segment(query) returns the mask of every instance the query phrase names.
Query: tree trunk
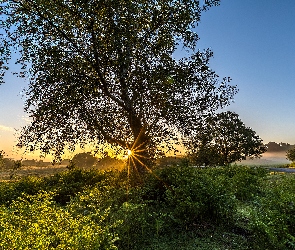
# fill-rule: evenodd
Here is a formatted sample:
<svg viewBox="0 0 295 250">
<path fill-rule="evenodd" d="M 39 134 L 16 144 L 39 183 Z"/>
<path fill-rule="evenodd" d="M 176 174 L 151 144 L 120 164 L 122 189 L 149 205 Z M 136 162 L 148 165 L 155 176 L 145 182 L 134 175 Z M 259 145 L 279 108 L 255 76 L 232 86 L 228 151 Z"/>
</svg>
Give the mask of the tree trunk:
<svg viewBox="0 0 295 250">
<path fill-rule="evenodd" d="M 147 133 L 145 125 L 142 124 L 140 118 L 134 115 L 131 115 L 129 121 L 132 132 L 134 137 L 134 141 L 130 149 L 132 153 L 131 152 L 130 159 L 130 168 L 133 175 L 133 176 L 137 176 L 140 180 L 148 171 L 151 166 L 153 156 L 150 151 L 149 148 L 150 139 Z"/>
<path fill-rule="evenodd" d="M 150 167 L 151 163 L 151 159 L 152 157 L 149 152 L 148 147 L 148 137 L 143 133 L 139 134 L 137 138 L 134 142 L 131 149 L 132 154 L 130 155 L 131 159 L 131 169 L 133 173 L 133 174 L 138 175 L 141 177 L 147 173 Z"/>
</svg>

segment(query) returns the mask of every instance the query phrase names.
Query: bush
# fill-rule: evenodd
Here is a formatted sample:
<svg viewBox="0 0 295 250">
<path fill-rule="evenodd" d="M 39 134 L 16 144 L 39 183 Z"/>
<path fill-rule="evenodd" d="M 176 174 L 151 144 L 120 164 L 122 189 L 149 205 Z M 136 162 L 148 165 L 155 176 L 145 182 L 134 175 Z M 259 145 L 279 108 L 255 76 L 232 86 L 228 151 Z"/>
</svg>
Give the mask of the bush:
<svg viewBox="0 0 295 250">
<path fill-rule="evenodd" d="M 71 199 L 73 197 L 79 192 L 88 187 L 93 186 L 102 181 L 106 179 L 107 175 L 101 172 L 94 170 L 84 171 L 80 169 L 76 169 L 64 172 L 56 174 L 54 176 L 44 179 L 44 186 L 47 191 L 54 191 L 55 195 L 54 199 L 58 204 L 66 205 Z"/>
<path fill-rule="evenodd" d="M 116 174 L 116 172 L 107 172 L 94 170 L 84 171 L 80 169 L 74 169 L 76 170 L 67 171 L 60 173 L 58 173 L 53 176 L 43 178 L 31 176 L 25 177 L 18 181 L 6 183 L 4 182 L 0 183 L 0 204 L 8 204 L 22 195 L 22 194 L 35 195 L 40 191 L 50 191 L 54 192 L 54 200 L 61 205 L 65 205 L 78 193 L 89 187 L 97 185 L 99 183 L 105 185 L 109 185 L 112 180 Z"/>
<path fill-rule="evenodd" d="M 221 222 L 227 222 L 231 221 L 232 215 L 234 213 L 236 205 L 236 201 L 231 189 L 228 188 L 229 184 L 224 175 L 215 174 L 211 169 L 200 169 L 189 167 L 169 167 L 156 172 L 158 178 L 152 177 L 147 181 L 148 185 L 145 189 L 144 195 L 145 199 L 157 200 L 164 203 L 169 215 L 168 217 L 174 221 L 179 226 L 184 227 L 206 221 Z"/>
<path fill-rule="evenodd" d="M 137 249 L 137 246 L 142 246 L 148 243 L 150 239 L 156 235 L 154 227 L 154 221 L 153 217 L 155 214 L 151 211 L 154 211 L 153 207 L 148 206 L 148 204 L 142 202 L 140 195 L 140 187 L 134 187 L 127 190 L 125 185 L 119 188 L 115 185 L 101 186 L 87 189 L 80 193 L 74 198 L 72 200 L 70 209 L 74 213 L 79 214 L 92 213 L 99 208 L 101 211 L 108 210 L 111 216 L 106 217 L 105 222 L 104 220 L 105 225 L 110 225 L 117 224 L 115 231 L 120 238 L 115 242 L 119 249 Z"/>
<path fill-rule="evenodd" d="M 89 244 L 89 249 L 166 249 L 170 248 L 173 241 L 181 249 L 185 249 L 185 241 L 191 250 L 199 242 L 204 247 L 208 236 L 211 242 L 216 249 L 247 249 L 246 242 L 253 245 L 248 249 L 293 249 L 295 233 L 295 179 L 293 175 L 268 175 L 265 169 L 252 167 L 236 166 L 209 168 L 197 168 L 185 166 L 175 166 L 155 169 L 154 173 L 146 176 L 143 183 L 132 186 L 127 171 L 113 172 L 72 170 L 46 178 L 28 177 L 16 182 L 0 183 L 0 249 L 6 249 L 11 242 L 12 249 L 46 249 L 51 248 L 82 249 L 82 244 Z M 226 239 L 239 239 L 245 248 L 234 248 L 234 243 L 228 243 Z M 224 233 L 215 241 L 209 237 L 219 228 Z M 204 236 L 204 241 L 194 240 Z M 172 241 L 175 236 L 178 240 Z M 221 244 L 220 239 L 226 242 Z M 182 235 L 181 239 L 176 237 Z"/>
<path fill-rule="evenodd" d="M 118 239 L 111 231 L 113 225 L 107 225 L 103 222 L 108 215 L 106 211 L 102 212 L 97 209 L 84 215 L 71 213 L 69 209 L 60 207 L 52 200 L 53 194 L 44 192 L 33 196 L 26 196 L 15 201 L 8 207 L 1 207 L 0 212 L 0 245 L 1 249 L 91 249 L 117 249 L 113 243 Z"/>
<path fill-rule="evenodd" d="M 255 237 L 255 243 L 258 249 L 295 249 L 295 179 L 293 175 L 285 175 L 281 176 L 274 176 L 277 178 L 271 178 L 264 186 L 264 196 L 258 197 L 255 203 L 255 209 L 253 209 L 251 221 L 251 228 Z"/>
<path fill-rule="evenodd" d="M 242 166 L 232 165 L 232 166 L 220 169 L 220 174 L 224 174 L 228 179 L 229 177 L 229 182 L 234 194 L 238 200 L 243 201 L 250 201 L 254 198 L 261 193 L 261 186 L 266 178 L 268 173 L 266 169 L 260 167 L 256 167 Z"/>
<path fill-rule="evenodd" d="M 13 182 L 1 182 L 0 185 L 0 205 L 3 204 L 9 204 L 14 200 L 15 200 L 19 197 L 21 197 L 23 193 L 30 195 L 33 195 L 38 193 L 39 191 L 44 189 L 44 182 L 42 178 L 31 176 L 27 176 L 29 177 L 22 178 L 21 180 Z"/>
</svg>

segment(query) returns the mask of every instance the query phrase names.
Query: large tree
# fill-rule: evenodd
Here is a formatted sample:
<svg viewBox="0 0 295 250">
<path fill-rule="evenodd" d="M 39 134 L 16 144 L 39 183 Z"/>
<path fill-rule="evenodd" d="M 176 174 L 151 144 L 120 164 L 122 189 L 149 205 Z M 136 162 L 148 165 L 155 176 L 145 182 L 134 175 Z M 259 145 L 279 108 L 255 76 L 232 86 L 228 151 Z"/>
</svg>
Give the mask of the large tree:
<svg viewBox="0 0 295 250">
<path fill-rule="evenodd" d="M 266 151 L 266 147 L 262 144 L 262 139 L 258 136 L 254 130 L 244 124 L 236 113 L 229 111 L 223 112 L 213 115 L 206 116 L 202 125 L 201 123 L 199 130 L 203 133 L 197 133 L 192 141 L 189 152 L 195 164 L 209 166 L 216 166 L 227 165 L 233 162 L 243 160 L 247 157 L 253 158 L 255 157 L 259 157 Z"/>
<path fill-rule="evenodd" d="M 29 86 L 26 92 L 25 110 L 32 116 L 32 123 L 24 128 L 19 139 L 19 145 L 60 156 L 66 147 L 73 150 L 76 144 L 82 145 L 90 141 L 100 144 L 107 142 L 132 151 L 132 160 L 140 173 L 145 171 L 143 164 L 147 158 L 153 157 L 159 144 L 170 143 L 181 136 L 189 136 L 198 124 L 200 115 L 211 113 L 224 106 L 228 105 L 236 91 L 236 87 L 228 85 L 229 77 L 219 81 L 216 73 L 209 68 L 209 60 L 212 55 L 211 50 L 198 51 L 196 45 L 198 38 L 194 28 L 200 20 L 201 12 L 214 5 L 219 5 L 219 0 L 208 0 L 203 3 L 193 0 L 135 0 L 2 0 L 1 9 L 1 25 L 5 35 L 1 37 L 0 58 L 3 73 L 8 67 L 12 51 L 19 50 L 21 55 L 17 62 L 21 64 L 23 70 L 18 75 L 29 79 Z M 182 48 L 185 57 L 176 59 L 174 55 L 176 50 Z"/>
</svg>

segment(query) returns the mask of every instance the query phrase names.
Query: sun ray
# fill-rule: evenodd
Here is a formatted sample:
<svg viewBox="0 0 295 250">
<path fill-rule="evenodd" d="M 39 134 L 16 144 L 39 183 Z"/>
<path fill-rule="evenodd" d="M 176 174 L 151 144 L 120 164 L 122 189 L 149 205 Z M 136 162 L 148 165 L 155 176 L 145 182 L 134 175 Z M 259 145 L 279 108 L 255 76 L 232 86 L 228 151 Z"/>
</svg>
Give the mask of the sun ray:
<svg viewBox="0 0 295 250">
<path fill-rule="evenodd" d="M 126 144 L 128 161 L 128 179 L 130 179 L 130 168 L 132 163 L 132 171 L 133 169 L 135 175 L 141 180 L 138 181 L 142 182 L 142 178 L 136 166 L 136 162 L 135 161 L 139 162 L 141 165 L 145 167 L 148 172 L 154 176 L 165 185 L 165 187 L 174 193 L 174 190 L 166 183 L 151 170 L 140 158 L 149 159 L 149 157 L 142 155 L 138 154 L 138 153 L 146 151 L 146 149 L 141 149 L 141 147 L 147 142 L 145 141 L 138 145 L 136 145 L 138 141 L 142 134 L 145 130 L 146 125 L 144 125 L 141 129 L 139 133 L 134 142 L 130 148 L 126 142 Z"/>
<path fill-rule="evenodd" d="M 134 158 L 137 159 L 134 157 L 130 157 L 133 164 L 132 165 L 135 172 L 136 170 L 136 175 L 139 179 L 141 183 L 142 181 L 142 179 L 140 174 L 136 166 L 136 164 L 134 160 Z M 130 166 L 129 167 L 130 169 Z"/>
<path fill-rule="evenodd" d="M 137 150 L 135 149 L 132 151 L 137 152 L 142 152 L 147 150 L 144 149 L 139 149 Z"/>
<path fill-rule="evenodd" d="M 133 157 L 143 166 L 150 172 L 152 172 L 152 170 L 138 158 L 135 156 Z"/>
<path fill-rule="evenodd" d="M 137 145 L 136 144 L 135 142 L 134 142 L 131 148 L 132 151 L 136 151 L 137 150 L 143 145 L 144 145 L 145 142 L 140 143 L 142 144 Z M 136 147 L 134 146 L 136 145 Z"/>
<path fill-rule="evenodd" d="M 131 148 L 131 150 L 134 150 L 134 146 L 138 143 L 137 142 L 144 131 L 146 125 L 144 125 L 141 129 L 138 135 L 133 144 Z"/>
<path fill-rule="evenodd" d="M 136 155 L 137 157 L 149 159 L 149 157 L 141 155 L 134 153 L 133 154 L 134 158 Z"/>
<path fill-rule="evenodd" d="M 148 172 L 154 176 L 165 185 L 165 187 L 171 191 L 173 194 L 174 192 L 174 190 L 164 181 L 158 176 L 145 164 L 133 154 L 131 158 L 132 158 L 133 162 L 134 165 L 134 161 L 133 158 L 135 158 L 140 164 L 146 168 Z"/>
</svg>

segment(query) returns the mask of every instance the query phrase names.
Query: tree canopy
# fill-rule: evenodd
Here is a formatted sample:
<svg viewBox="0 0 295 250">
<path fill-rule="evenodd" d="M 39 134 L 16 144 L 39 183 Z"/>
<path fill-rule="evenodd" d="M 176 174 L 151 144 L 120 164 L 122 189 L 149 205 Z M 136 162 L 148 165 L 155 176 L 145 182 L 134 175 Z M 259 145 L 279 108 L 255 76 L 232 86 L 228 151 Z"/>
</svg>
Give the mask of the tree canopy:
<svg viewBox="0 0 295 250">
<path fill-rule="evenodd" d="M 200 129 L 203 133 L 198 133 L 195 137 L 193 144 L 190 146 L 191 150 L 190 155 L 191 153 L 194 163 L 199 165 L 214 166 L 228 165 L 230 163 L 246 159 L 246 157 L 254 158 L 255 157 L 260 157 L 266 150 L 265 146 L 262 144 L 262 140 L 250 127 L 246 127 L 237 114 L 233 112 L 228 111 L 226 112 L 222 112 L 212 116 L 208 116 L 205 120 L 204 125 Z"/>
<path fill-rule="evenodd" d="M 295 162 L 295 148 L 291 148 L 293 149 L 289 149 L 286 154 L 287 159 L 293 162 Z"/>
<path fill-rule="evenodd" d="M 71 160 L 74 165 L 80 168 L 90 168 L 94 166 L 98 161 L 98 158 L 97 158 L 90 153 L 92 152 L 82 152 L 84 153 L 79 153 L 74 156 L 72 160 Z"/>
<path fill-rule="evenodd" d="M 17 74 L 30 80 L 26 93 L 25 110 L 31 115 L 32 123 L 22 129 L 18 144 L 32 150 L 39 149 L 45 153 L 52 153 L 59 157 L 66 148 L 73 150 L 77 144 L 83 145 L 91 141 L 99 145 L 106 142 L 132 151 L 132 161 L 138 164 L 139 173 L 144 171 L 145 167 L 140 167 L 146 158 L 153 157 L 157 152 L 158 146 L 166 143 L 166 149 L 171 149 L 171 142 L 180 136 L 185 138 L 191 135 L 198 125 L 200 116 L 211 113 L 229 104 L 237 90 L 235 86 L 229 85 L 230 78 L 219 79 L 218 75 L 209 67 L 209 60 L 212 56 L 212 50 L 199 51 L 196 46 L 198 37 L 194 29 L 200 20 L 201 13 L 210 7 L 219 4 L 220 0 L 207 0 L 202 5 L 200 1 L 188 0 L 166 1 L 129 0 L 2 0 L 1 5 L 1 28 L 4 34 L 0 38 L 0 55 L 2 82 L 4 73 L 8 70 L 12 52 L 17 51 L 21 54 L 16 62 L 22 66 L 22 71 Z M 177 49 L 182 49 L 184 56 L 176 59 L 174 55 Z"/>
</svg>

